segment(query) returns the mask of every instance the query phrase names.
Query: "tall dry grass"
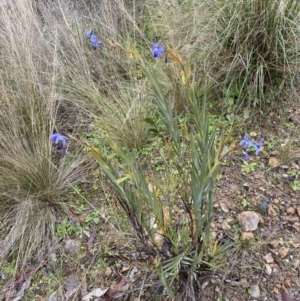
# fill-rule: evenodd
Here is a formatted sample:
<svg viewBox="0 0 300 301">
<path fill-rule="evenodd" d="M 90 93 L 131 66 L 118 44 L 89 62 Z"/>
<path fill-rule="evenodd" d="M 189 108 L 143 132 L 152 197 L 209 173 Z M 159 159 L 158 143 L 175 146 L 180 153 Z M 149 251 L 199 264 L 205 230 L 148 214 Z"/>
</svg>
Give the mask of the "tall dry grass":
<svg viewBox="0 0 300 301">
<path fill-rule="evenodd" d="M 20 0 L 13 3 L 9 1 L 2 1 L 0 8 L 1 27 L 0 32 L 0 100 L 1 104 L 0 115 L 0 219 L 1 223 L 0 237 L 1 241 L 0 256 L 1 261 L 12 254 L 19 267 L 24 265 L 31 256 L 44 253 L 55 241 L 54 225 L 60 215 L 66 214 L 70 205 L 65 197 L 75 184 L 81 180 L 84 170 L 81 166 L 83 159 L 80 154 L 73 160 L 67 157 L 56 161 L 49 137 L 54 129 L 61 130 L 56 128 L 57 101 L 61 96 L 61 92 L 56 84 L 60 76 L 60 70 L 55 39 L 51 42 L 45 38 L 42 24 L 32 1 Z"/>
<path fill-rule="evenodd" d="M 233 98 L 236 108 L 247 107 L 252 109 L 257 106 L 261 110 L 277 109 L 280 101 L 289 100 L 292 96 L 295 100 L 295 76 L 299 71 L 299 48 L 300 42 L 299 35 L 300 7 L 297 0 L 236 1 L 212 0 L 206 11 L 207 22 L 212 39 L 207 58 L 210 62 L 210 73 L 214 87 L 221 91 L 226 102 L 228 98 Z"/>
</svg>

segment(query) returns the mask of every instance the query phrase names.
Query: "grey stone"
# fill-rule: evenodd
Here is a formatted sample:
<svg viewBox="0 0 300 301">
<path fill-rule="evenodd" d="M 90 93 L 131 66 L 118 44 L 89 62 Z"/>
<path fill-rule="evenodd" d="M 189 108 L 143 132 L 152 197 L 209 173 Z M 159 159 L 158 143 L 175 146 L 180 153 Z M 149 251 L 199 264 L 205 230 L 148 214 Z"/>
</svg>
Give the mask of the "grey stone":
<svg viewBox="0 0 300 301">
<path fill-rule="evenodd" d="M 250 288 L 250 292 L 251 290 L 250 295 L 254 298 L 259 298 L 260 296 L 260 290 L 258 285 L 252 285 Z"/>
<path fill-rule="evenodd" d="M 65 243 L 64 247 L 67 254 L 71 255 L 75 255 L 79 253 L 81 246 L 81 242 L 76 240 L 74 240 L 68 239 L 70 240 L 66 240 Z"/>
</svg>

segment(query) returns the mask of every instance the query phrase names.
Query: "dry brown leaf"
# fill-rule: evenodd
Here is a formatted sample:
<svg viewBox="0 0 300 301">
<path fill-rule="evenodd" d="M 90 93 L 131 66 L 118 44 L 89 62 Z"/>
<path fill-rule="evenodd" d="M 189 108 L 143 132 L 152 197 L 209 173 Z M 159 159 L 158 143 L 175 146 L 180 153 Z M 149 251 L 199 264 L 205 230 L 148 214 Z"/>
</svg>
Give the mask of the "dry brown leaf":
<svg viewBox="0 0 300 301">
<path fill-rule="evenodd" d="M 95 297 L 100 297 L 102 296 L 107 292 L 108 288 L 104 289 L 98 288 L 96 289 L 95 289 L 86 295 L 82 298 L 83 301 L 87 301 L 91 300 Z"/>
</svg>

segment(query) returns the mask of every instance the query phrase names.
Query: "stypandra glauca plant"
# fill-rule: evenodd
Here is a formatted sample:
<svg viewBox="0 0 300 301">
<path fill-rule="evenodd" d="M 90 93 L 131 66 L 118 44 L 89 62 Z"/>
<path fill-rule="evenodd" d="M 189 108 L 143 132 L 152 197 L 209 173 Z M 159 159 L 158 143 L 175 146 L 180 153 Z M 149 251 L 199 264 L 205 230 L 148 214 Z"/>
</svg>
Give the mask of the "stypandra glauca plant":
<svg viewBox="0 0 300 301">
<path fill-rule="evenodd" d="M 223 151 L 226 140 L 224 136 L 220 136 L 217 143 L 217 132 L 209 130 L 209 118 L 206 106 L 206 93 L 199 90 L 194 82 L 190 83 L 191 69 L 188 65 L 184 65 L 181 58 L 177 52 L 167 49 L 168 54 L 172 59 L 172 64 L 179 66 L 182 83 L 185 87 L 186 95 L 190 102 L 189 117 L 183 121 L 174 114 L 172 106 L 172 100 L 166 97 L 153 68 L 147 66 L 138 59 L 144 74 L 151 84 L 155 94 L 155 100 L 159 117 L 163 123 L 168 137 L 161 155 L 165 168 L 158 174 L 152 170 L 149 177 L 149 170 L 145 171 L 134 153 L 125 146 L 118 145 L 108 132 L 108 141 L 112 151 L 116 154 L 115 160 L 108 159 L 94 147 L 89 146 L 90 151 L 99 163 L 103 171 L 111 183 L 117 197 L 117 201 L 124 211 L 131 222 L 139 243 L 138 250 L 147 255 L 162 283 L 168 296 L 182 300 L 198 300 L 201 295 L 198 279 L 200 275 L 218 267 L 222 262 L 220 254 L 227 248 L 219 244 L 211 235 L 211 224 L 213 217 L 213 201 L 214 183 L 217 176 L 222 159 L 225 155 Z M 155 68 L 160 68 L 158 63 Z"/>
</svg>

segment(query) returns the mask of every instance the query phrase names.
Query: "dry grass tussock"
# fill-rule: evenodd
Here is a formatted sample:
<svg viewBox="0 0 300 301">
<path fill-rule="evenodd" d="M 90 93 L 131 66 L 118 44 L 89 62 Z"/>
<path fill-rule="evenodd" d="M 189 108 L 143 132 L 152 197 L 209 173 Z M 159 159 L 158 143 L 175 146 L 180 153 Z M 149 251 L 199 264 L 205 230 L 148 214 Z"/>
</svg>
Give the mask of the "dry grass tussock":
<svg viewBox="0 0 300 301">
<path fill-rule="evenodd" d="M 54 225 L 57 218 L 68 210 L 69 204 L 63 198 L 81 178 L 83 170 L 79 166 L 83 161 L 79 153 L 76 160 L 68 158 L 54 160 L 53 150 L 50 144 L 49 136 L 54 131 L 57 108 L 55 104 L 60 95 L 56 82 L 60 75 L 57 56 L 56 45 L 48 41 L 43 35 L 41 23 L 31 1 L 21 0 L 13 3 L 9 1 L 2 1 L 0 8 L 1 27 L 0 32 L 0 96 L 1 107 L 0 114 L 0 217 L 1 224 L 0 237 L 1 243 L 0 256 L 1 260 L 12 254 L 18 266 L 22 266 L 32 255 L 44 250 L 54 242 Z"/>
</svg>

